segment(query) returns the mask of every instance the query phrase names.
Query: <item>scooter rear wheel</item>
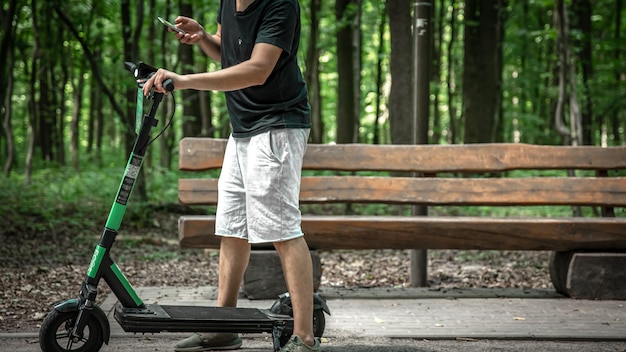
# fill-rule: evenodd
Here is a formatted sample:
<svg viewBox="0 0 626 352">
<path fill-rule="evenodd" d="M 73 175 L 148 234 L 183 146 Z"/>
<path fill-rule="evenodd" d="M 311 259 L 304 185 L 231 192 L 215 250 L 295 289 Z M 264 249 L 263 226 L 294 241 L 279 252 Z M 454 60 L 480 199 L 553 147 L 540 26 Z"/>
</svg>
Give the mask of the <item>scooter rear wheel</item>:
<svg viewBox="0 0 626 352">
<path fill-rule="evenodd" d="M 103 337 L 102 328 L 95 317 L 90 317 L 84 329 L 82 338 L 78 339 L 74 339 L 70 338 L 70 334 L 75 324 L 78 315 L 78 311 L 64 312 L 53 310 L 45 318 L 40 329 L 39 336 L 40 345 L 42 352 L 95 352 L 99 351 L 103 344 Z"/>
</svg>

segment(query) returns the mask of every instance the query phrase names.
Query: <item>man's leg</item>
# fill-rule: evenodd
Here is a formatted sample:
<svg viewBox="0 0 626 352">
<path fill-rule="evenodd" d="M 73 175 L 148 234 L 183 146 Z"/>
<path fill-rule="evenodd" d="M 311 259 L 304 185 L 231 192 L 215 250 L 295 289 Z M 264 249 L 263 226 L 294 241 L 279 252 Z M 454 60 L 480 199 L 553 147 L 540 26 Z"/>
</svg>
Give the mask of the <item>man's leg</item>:
<svg viewBox="0 0 626 352">
<path fill-rule="evenodd" d="M 219 261 L 219 271 L 218 294 L 217 306 L 222 307 L 236 307 L 239 290 L 249 260 L 250 252 L 250 246 L 246 240 L 238 238 L 228 237 L 222 237 L 221 241 Z M 175 351 L 180 352 L 196 352 L 218 350 L 229 350 L 238 349 L 242 343 L 240 336 L 235 333 L 196 333 L 177 343 L 175 347 Z"/>
<path fill-rule="evenodd" d="M 239 292 L 245 271 L 249 261 L 251 247 L 247 240 L 229 237 L 222 237 L 221 240 L 219 260 L 219 271 L 218 294 L 217 306 L 222 307 L 236 307 Z"/>
<path fill-rule="evenodd" d="M 313 320 L 313 285 L 312 262 L 309 249 L 303 237 L 299 237 L 294 239 L 282 242 L 276 242 L 274 245 L 280 257 L 284 275 L 291 298 L 294 316 L 294 330 L 293 335 L 299 336 L 307 345 L 314 345 Z"/>
<path fill-rule="evenodd" d="M 219 261 L 219 272 L 218 295 L 217 306 L 222 307 L 236 307 L 240 286 L 249 260 L 250 250 L 250 246 L 247 241 L 242 239 L 229 237 L 222 237 L 221 241 Z M 195 352 L 217 350 L 227 350 L 238 349 L 242 343 L 241 339 L 237 333 L 196 333 L 191 336 L 177 343 L 175 347 L 175 351 L 180 352 Z"/>
<path fill-rule="evenodd" d="M 236 149 L 241 148 L 245 152 L 249 139 L 235 139 L 231 136 L 228 141 L 225 152 L 223 164 L 218 183 L 218 201 L 216 215 L 216 224 L 215 233 L 221 237 L 219 260 L 218 293 L 218 306 L 227 307 L 236 307 L 238 294 L 245 270 L 248 264 L 250 253 L 250 245 L 247 238 L 247 219 L 246 200 L 244 182 L 241 175 L 246 171 L 239 168 L 247 163 L 245 153 L 240 156 Z"/>
</svg>

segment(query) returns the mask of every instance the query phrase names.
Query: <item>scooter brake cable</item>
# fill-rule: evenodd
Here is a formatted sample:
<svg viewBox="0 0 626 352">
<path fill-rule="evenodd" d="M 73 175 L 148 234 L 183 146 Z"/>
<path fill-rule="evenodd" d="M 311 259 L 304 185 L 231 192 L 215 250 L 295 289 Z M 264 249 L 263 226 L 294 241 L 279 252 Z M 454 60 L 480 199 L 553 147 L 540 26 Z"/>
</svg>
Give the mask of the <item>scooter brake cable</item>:
<svg viewBox="0 0 626 352">
<path fill-rule="evenodd" d="M 170 95 L 172 96 L 172 100 L 173 108 L 172 113 L 168 122 L 160 132 L 153 138 L 147 143 L 147 146 L 151 145 L 154 141 L 160 137 L 171 125 L 173 121 L 175 113 L 176 105 L 175 97 L 173 93 Z"/>
</svg>

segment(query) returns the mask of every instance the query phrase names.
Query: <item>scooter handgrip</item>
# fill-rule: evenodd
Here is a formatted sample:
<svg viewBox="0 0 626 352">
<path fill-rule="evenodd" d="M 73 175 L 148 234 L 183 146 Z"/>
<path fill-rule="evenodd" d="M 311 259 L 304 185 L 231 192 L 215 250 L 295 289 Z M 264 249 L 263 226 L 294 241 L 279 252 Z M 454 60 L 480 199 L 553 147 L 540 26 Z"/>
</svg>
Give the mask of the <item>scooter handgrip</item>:
<svg viewBox="0 0 626 352">
<path fill-rule="evenodd" d="M 169 92 L 172 92 L 174 89 L 175 88 L 172 79 L 168 79 L 163 82 L 163 88 Z"/>
</svg>

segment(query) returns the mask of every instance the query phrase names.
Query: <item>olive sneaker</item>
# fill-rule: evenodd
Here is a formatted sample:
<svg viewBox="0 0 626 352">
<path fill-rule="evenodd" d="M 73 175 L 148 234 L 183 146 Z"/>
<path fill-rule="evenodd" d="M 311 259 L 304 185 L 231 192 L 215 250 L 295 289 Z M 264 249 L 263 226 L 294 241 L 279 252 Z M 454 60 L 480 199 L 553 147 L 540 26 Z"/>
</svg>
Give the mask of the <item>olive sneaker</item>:
<svg viewBox="0 0 626 352">
<path fill-rule="evenodd" d="M 314 346 L 310 346 L 305 343 L 299 336 L 293 335 L 286 345 L 282 348 L 281 348 L 279 352 L 307 352 L 309 351 L 320 352 L 322 351 L 319 340 L 316 337 Z"/>
<path fill-rule="evenodd" d="M 240 348 L 242 341 L 238 334 L 234 333 L 203 333 L 205 334 L 194 333 L 194 334 L 176 344 L 174 350 L 177 352 L 197 352 L 225 350 L 234 350 Z"/>
</svg>

